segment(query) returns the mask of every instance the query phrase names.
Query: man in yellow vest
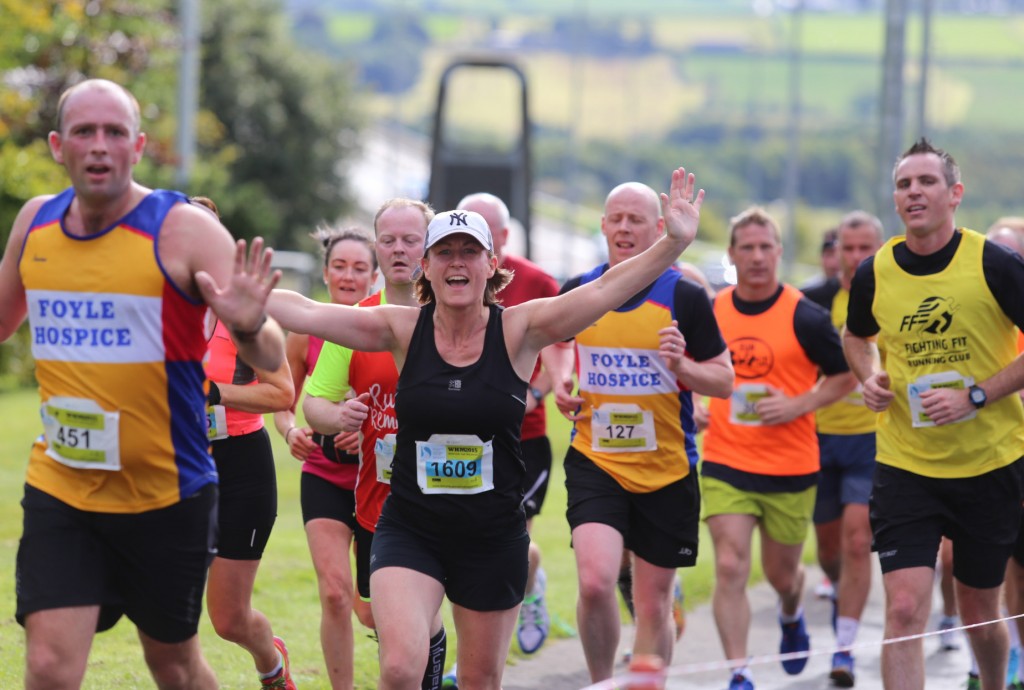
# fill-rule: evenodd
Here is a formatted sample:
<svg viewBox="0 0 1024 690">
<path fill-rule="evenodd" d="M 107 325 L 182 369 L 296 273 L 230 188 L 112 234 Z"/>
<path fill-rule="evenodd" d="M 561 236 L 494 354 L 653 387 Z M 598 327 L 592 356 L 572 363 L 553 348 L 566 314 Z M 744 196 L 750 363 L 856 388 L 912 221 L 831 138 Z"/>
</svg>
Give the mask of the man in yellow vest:
<svg viewBox="0 0 1024 690">
<path fill-rule="evenodd" d="M 950 155 L 921 138 L 900 157 L 894 170 L 894 202 L 907 234 L 892 239 L 858 269 L 852 282 L 844 347 L 852 369 L 863 384 L 865 404 L 877 413 L 877 465 L 870 506 L 875 549 L 879 554 L 886 594 L 886 638 L 923 633 L 929 616 L 937 551 L 943 534 L 952 540 L 956 596 L 964 625 L 978 624 L 999 618 L 999 588 L 1017 536 L 1021 512 L 1024 441 L 1024 408 L 1015 392 L 1024 385 L 1024 359 L 1017 357 L 1015 324 L 1024 324 L 1024 262 L 970 230 L 956 228 L 954 216 L 965 192 L 957 165 Z M 978 662 L 982 689 L 1002 688 L 1008 655 L 1007 627 L 1001 623 L 973 628 L 967 631 Z M 884 646 L 882 654 L 883 682 L 890 689 L 924 687 L 924 659 L 921 639 Z"/>
<path fill-rule="evenodd" d="M 731 220 L 729 256 L 737 270 L 737 286 L 723 290 L 715 298 L 714 311 L 734 364 L 735 384 L 731 399 L 712 399 L 701 474 L 704 514 L 714 543 L 716 578 L 712 607 L 726 658 L 746 660 L 750 617 L 746 588 L 750 572 L 753 529 L 760 530 L 762 567 L 767 579 L 780 597 L 781 654 L 808 652 L 810 643 L 800 602 L 805 578 L 800 556 L 812 518 L 819 468 L 818 448 L 813 411 L 840 399 L 854 388 L 855 382 L 842 355 L 839 337 L 826 311 L 803 296 L 796 288 L 778 282 L 777 268 L 783 249 L 777 223 L 766 211 L 755 206 Z M 731 670 L 730 690 L 754 690 L 751 672 L 741 660 Z M 781 665 L 792 676 L 803 671 L 807 656 L 787 657 Z"/>
<path fill-rule="evenodd" d="M 844 647 L 854 644 L 871 585 L 871 534 L 868 505 L 875 465 L 875 432 L 876 414 L 865 407 L 861 390 L 855 390 L 842 399 L 816 413 L 821 469 L 814 512 L 819 564 L 836 589 L 832 597 L 834 625 L 837 645 Z M 858 265 L 878 250 L 883 240 L 883 227 L 878 218 L 864 211 L 853 211 L 843 218 L 837 230 L 837 243 L 841 269 L 836 283 L 803 289 L 805 295 L 830 312 L 833 324 L 840 333 L 845 326 L 851 280 Z M 854 655 L 842 649 L 833 655 L 830 678 L 837 687 L 854 687 Z"/>
</svg>

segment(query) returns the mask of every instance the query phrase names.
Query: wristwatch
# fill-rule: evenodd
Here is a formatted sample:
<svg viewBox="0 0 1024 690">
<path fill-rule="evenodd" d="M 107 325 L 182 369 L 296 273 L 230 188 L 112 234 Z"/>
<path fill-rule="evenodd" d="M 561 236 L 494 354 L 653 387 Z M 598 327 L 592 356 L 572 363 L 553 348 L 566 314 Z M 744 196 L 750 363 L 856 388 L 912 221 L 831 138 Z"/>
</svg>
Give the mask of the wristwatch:
<svg viewBox="0 0 1024 690">
<path fill-rule="evenodd" d="M 985 391 L 979 385 L 973 385 L 968 388 L 970 402 L 978 409 L 983 408 L 987 401 L 987 396 Z"/>
<path fill-rule="evenodd" d="M 536 387 L 530 386 L 529 391 L 530 395 L 534 398 L 536 402 L 541 403 L 544 397 L 544 393 Z"/>
</svg>

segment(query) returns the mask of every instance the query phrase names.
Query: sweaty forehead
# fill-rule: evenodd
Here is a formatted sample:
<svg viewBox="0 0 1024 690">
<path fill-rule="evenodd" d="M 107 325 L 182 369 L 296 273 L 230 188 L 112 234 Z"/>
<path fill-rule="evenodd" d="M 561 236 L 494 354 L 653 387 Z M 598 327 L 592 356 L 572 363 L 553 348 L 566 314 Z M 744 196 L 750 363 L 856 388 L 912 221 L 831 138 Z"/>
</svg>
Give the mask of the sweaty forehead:
<svg viewBox="0 0 1024 690">
<path fill-rule="evenodd" d="M 137 132 L 139 124 L 133 105 L 127 95 L 121 90 L 102 83 L 88 83 L 68 93 L 60 114 L 62 129 L 70 124 L 83 121 L 105 124 L 113 123 L 122 124 Z"/>
<path fill-rule="evenodd" d="M 384 211 L 379 218 L 377 231 L 378 235 L 385 234 L 397 236 L 411 234 L 425 235 L 427 223 L 422 211 L 414 207 L 393 207 Z"/>
<path fill-rule="evenodd" d="M 773 244 L 778 243 L 773 229 L 765 224 L 755 222 L 751 222 L 737 228 L 735 232 L 735 243 L 760 243 L 769 242 Z"/>
<path fill-rule="evenodd" d="M 649 216 L 658 216 L 658 206 L 657 199 L 636 189 L 628 188 L 619 191 L 607 199 L 605 210 L 605 215 L 610 215 L 626 213 L 634 213 Z"/>
<path fill-rule="evenodd" d="M 932 153 L 923 153 L 909 156 L 902 160 L 897 167 L 896 174 L 896 180 L 903 179 L 926 176 L 935 176 L 942 177 L 942 164 L 938 156 Z"/>
</svg>

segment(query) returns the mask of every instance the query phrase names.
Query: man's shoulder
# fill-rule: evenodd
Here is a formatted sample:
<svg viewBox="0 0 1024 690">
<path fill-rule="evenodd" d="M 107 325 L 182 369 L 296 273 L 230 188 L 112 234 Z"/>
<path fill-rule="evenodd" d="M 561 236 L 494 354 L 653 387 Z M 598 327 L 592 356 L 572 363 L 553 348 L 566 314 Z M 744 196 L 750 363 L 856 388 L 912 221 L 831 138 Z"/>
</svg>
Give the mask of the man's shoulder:
<svg viewBox="0 0 1024 690">
<path fill-rule="evenodd" d="M 833 301 L 840 288 L 840 283 L 838 278 L 833 277 L 823 281 L 808 285 L 804 285 L 801 289 L 805 297 L 814 303 L 826 309 L 830 309 Z"/>
</svg>

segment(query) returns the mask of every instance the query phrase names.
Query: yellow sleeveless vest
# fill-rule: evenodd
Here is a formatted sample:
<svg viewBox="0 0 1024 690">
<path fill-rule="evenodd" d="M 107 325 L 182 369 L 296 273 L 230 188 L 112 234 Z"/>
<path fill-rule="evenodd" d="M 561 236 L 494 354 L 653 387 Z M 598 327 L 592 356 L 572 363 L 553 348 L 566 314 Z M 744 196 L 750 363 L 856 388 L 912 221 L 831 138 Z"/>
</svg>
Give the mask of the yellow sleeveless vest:
<svg viewBox="0 0 1024 690">
<path fill-rule="evenodd" d="M 820 409 L 816 413 L 817 432 L 824 434 L 849 435 L 870 433 L 875 431 L 877 415 L 864 405 L 862 390 L 859 385 L 857 389 L 835 403 Z M 841 335 L 844 331 L 848 313 L 849 293 L 846 289 L 840 288 L 833 300 L 830 311 L 832 324 Z"/>
<path fill-rule="evenodd" d="M 1010 464 L 1024 454 L 1024 408 L 1018 395 L 1010 395 L 985 406 L 970 418 L 944 426 L 933 426 L 926 417 L 913 411 L 910 397 L 930 384 L 963 387 L 989 379 L 1016 357 L 1016 330 L 986 285 L 982 264 L 984 236 L 964 228 L 961 242 L 950 264 L 939 273 L 917 277 L 902 270 L 895 261 L 893 249 L 904 237 L 890 239 L 873 260 L 876 288 L 872 310 L 881 330 L 879 345 L 883 368 L 888 372 L 896 399 L 877 419 L 877 461 L 926 476 L 948 478 L 976 476 Z"/>
</svg>

